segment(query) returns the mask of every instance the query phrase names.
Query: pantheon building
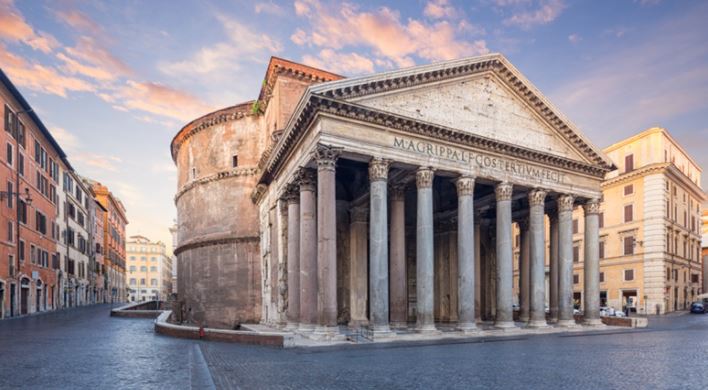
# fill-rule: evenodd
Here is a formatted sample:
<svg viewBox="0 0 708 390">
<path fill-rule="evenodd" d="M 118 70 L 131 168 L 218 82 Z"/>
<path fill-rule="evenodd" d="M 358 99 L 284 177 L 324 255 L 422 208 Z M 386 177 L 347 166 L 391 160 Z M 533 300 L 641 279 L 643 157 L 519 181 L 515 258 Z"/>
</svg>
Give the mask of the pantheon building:
<svg viewBox="0 0 708 390">
<path fill-rule="evenodd" d="M 175 200 L 178 211 L 179 300 L 184 320 L 210 327 L 235 328 L 248 323 L 262 323 L 322 339 L 339 338 L 348 328 L 365 328 L 373 338 L 393 337 L 399 331 L 434 333 L 442 330 L 473 333 L 483 329 L 563 327 L 599 324 L 599 204 L 603 177 L 614 168 L 612 162 L 502 55 L 492 54 L 349 78 L 278 58 L 271 58 L 258 99 L 210 113 L 187 124 L 174 138 L 170 150 L 180 172 Z M 575 319 L 573 303 L 573 210 L 584 209 L 584 315 Z M 519 231 L 526 249 L 517 260 L 513 250 L 513 231 Z M 514 290 L 517 268 L 519 288 Z"/>
</svg>

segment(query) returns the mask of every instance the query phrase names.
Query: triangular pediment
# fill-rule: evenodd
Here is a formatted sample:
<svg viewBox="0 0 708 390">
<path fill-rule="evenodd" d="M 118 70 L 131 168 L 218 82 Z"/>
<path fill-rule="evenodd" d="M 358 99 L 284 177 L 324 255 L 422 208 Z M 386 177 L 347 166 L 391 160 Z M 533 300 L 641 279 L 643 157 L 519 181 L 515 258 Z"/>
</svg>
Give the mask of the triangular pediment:
<svg viewBox="0 0 708 390">
<path fill-rule="evenodd" d="M 576 127 L 569 121 L 526 79 L 499 53 L 484 56 L 438 63 L 373 75 L 325 83 L 311 88 L 310 93 L 353 103 L 366 107 L 423 122 L 455 129 L 492 140 L 596 166 L 609 171 L 614 167 L 610 159 L 584 137 Z"/>
</svg>

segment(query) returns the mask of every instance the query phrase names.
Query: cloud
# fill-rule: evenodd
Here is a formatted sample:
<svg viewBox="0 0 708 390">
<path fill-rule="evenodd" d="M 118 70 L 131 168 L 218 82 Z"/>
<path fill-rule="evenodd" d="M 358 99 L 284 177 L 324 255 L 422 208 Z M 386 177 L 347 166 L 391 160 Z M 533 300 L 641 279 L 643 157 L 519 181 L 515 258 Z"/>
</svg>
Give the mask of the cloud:
<svg viewBox="0 0 708 390">
<path fill-rule="evenodd" d="M 76 136 L 63 128 L 58 127 L 54 127 L 50 129 L 51 134 L 67 153 L 69 152 L 79 150 L 80 142 Z"/>
<path fill-rule="evenodd" d="M 70 161 L 77 162 L 85 167 L 89 167 L 96 168 L 102 171 L 117 172 L 119 171 L 119 164 L 123 161 L 118 157 L 114 156 L 97 154 L 88 152 L 76 152 L 69 156 Z"/>
<path fill-rule="evenodd" d="M 15 8 L 12 0 L 0 0 L 0 39 L 13 43 L 17 42 L 25 44 L 36 50 L 38 50 L 44 53 L 49 53 L 58 46 L 57 40 L 51 35 L 47 33 L 39 31 L 35 31 L 25 20 L 22 14 Z"/>
<path fill-rule="evenodd" d="M 222 80 L 231 78 L 234 72 L 239 69 L 244 62 L 262 62 L 270 54 L 277 53 L 282 50 L 282 45 L 275 39 L 266 34 L 257 32 L 253 29 L 235 20 L 220 14 L 217 19 L 221 24 L 226 34 L 226 40 L 200 49 L 189 58 L 181 61 L 160 64 L 159 68 L 162 72 L 171 76 L 202 77 L 214 78 Z"/>
<path fill-rule="evenodd" d="M 368 58 L 355 53 L 338 53 L 331 49 L 324 49 L 319 52 L 318 58 L 307 54 L 302 58 L 305 64 L 337 73 L 346 74 L 374 73 L 374 62 Z"/>
<path fill-rule="evenodd" d="M 663 1 L 661 0 L 634 0 L 635 3 L 639 3 L 642 6 L 654 6 L 659 4 Z"/>
<path fill-rule="evenodd" d="M 307 33 L 303 30 L 299 28 L 290 37 L 291 41 L 300 46 L 305 45 L 307 42 L 308 36 L 307 38 Z"/>
<path fill-rule="evenodd" d="M 381 7 L 374 11 L 361 11 L 357 5 L 346 3 L 336 6 L 325 6 L 317 0 L 297 0 L 294 4 L 296 14 L 310 21 L 309 32 L 302 33 L 298 30 L 291 39 L 297 42 L 310 42 L 313 46 L 337 50 L 345 48 L 359 49 L 363 48 L 371 50 L 374 59 L 390 60 L 400 67 L 415 65 L 414 55 L 430 62 L 488 53 L 484 40 L 470 41 L 456 37 L 456 25 L 446 21 L 438 21 L 432 24 L 411 18 L 402 23 L 399 12 L 387 7 Z"/>
<path fill-rule="evenodd" d="M 111 97 L 114 101 L 119 102 L 117 106 L 130 110 L 136 110 L 184 121 L 190 120 L 214 109 L 197 98 L 188 93 L 160 84 L 152 82 L 140 82 L 129 80 L 125 85 L 119 88 Z"/>
<path fill-rule="evenodd" d="M 63 53 L 58 53 L 57 58 L 65 64 L 61 67 L 65 72 L 73 74 L 86 76 L 94 79 L 103 81 L 114 80 L 117 76 L 116 74 L 109 71 L 109 70 L 94 66 L 83 64 L 69 57 Z"/>
<path fill-rule="evenodd" d="M 55 15 L 56 19 L 77 31 L 94 36 L 104 35 L 104 29 L 85 14 L 78 10 L 74 9 L 55 10 Z"/>
<path fill-rule="evenodd" d="M 529 10 L 527 6 L 528 2 L 502 1 L 496 4 L 500 5 L 512 6 L 515 11 L 510 17 L 504 19 L 503 24 L 510 26 L 516 26 L 522 29 L 527 30 L 535 26 L 547 24 L 555 20 L 561 13 L 566 6 L 563 0 L 539 0 L 537 7 Z"/>
<path fill-rule="evenodd" d="M 254 11 L 258 14 L 268 14 L 276 16 L 281 16 L 285 15 L 285 10 L 280 6 L 272 2 L 261 2 L 254 5 Z"/>
<path fill-rule="evenodd" d="M 423 12 L 424 12 L 424 15 L 434 19 L 453 18 L 457 12 L 455 8 L 450 5 L 448 0 L 432 0 L 427 2 Z"/>
<path fill-rule="evenodd" d="M 108 48 L 93 38 L 88 36 L 81 36 L 74 47 L 66 48 L 66 53 L 76 60 L 81 60 L 98 68 L 104 71 L 110 72 L 117 76 L 121 76 L 126 77 L 134 75 L 134 71 L 125 63 L 110 52 Z"/>
<path fill-rule="evenodd" d="M 575 44 L 579 43 L 582 39 L 582 37 L 580 37 L 580 35 L 574 33 L 568 36 L 568 39 L 570 43 Z"/>
</svg>

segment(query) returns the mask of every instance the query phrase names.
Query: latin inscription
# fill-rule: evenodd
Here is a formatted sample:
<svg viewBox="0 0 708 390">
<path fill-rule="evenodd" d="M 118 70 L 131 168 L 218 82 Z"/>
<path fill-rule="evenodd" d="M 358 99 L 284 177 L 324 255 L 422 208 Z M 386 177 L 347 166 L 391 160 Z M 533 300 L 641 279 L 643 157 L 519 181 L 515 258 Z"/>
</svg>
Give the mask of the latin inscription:
<svg viewBox="0 0 708 390">
<path fill-rule="evenodd" d="M 546 180 L 558 183 L 563 183 L 566 174 L 559 171 L 545 168 L 541 168 L 521 162 L 487 155 L 429 142 L 395 137 L 393 144 L 395 148 L 404 150 L 433 157 L 441 158 L 481 168 L 496 170 L 510 174 L 538 180 Z"/>
</svg>

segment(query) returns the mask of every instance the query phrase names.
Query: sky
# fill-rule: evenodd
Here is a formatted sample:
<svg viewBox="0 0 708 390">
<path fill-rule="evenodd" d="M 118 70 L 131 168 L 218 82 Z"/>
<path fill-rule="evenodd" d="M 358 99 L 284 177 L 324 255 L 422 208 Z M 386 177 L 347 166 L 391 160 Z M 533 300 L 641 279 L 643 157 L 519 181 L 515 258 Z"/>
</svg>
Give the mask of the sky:
<svg viewBox="0 0 708 390">
<path fill-rule="evenodd" d="M 598 146 L 603 148 L 654 125 L 664 127 L 705 169 L 708 159 L 708 1 L 624 0 L 583 1 L 567 0 L 422 0 L 371 2 L 336 2 L 327 0 L 267 1 L 82 1 L 0 0 L 0 66 L 11 78 L 64 149 L 76 171 L 106 184 L 124 203 L 128 211 L 128 235 L 141 234 L 170 244 L 169 227 L 175 219 L 176 170 L 168 149 L 173 136 L 188 121 L 213 110 L 257 98 L 270 55 L 278 56 L 351 76 L 500 51 Z"/>
</svg>

